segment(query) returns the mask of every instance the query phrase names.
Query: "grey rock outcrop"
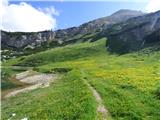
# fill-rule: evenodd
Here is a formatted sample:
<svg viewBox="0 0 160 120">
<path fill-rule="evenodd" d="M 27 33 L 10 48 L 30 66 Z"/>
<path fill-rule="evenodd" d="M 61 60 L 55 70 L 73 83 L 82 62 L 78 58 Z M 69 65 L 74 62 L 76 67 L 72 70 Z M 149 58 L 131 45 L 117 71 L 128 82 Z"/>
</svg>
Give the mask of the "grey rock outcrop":
<svg viewBox="0 0 160 120">
<path fill-rule="evenodd" d="M 149 46 L 149 45 L 154 43 L 158 44 L 159 41 L 160 43 L 160 11 L 156 11 L 158 12 L 148 14 L 141 16 L 129 19 L 127 21 L 117 24 L 114 25 L 110 28 L 105 31 L 105 33 L 108 39 L 108 46 L 107 46 L 109 51 L 119 53 L 121 54 L 129 52 L 136 51 L 145 47 L 145 46 Z"/>
<path fill-rule="evenodd" d="M 3 31 L 1 31 L 2 39 L 1 43 L 2 45 L 2 50 L 3 48 L 3 47 L 7 46 L 8 47 L 19 48 L 23 48 L 29 46 L 27 45 L 35 46 L 39 45 L 44 42 L 47 41 L 51 41 L 53 40 L 55 36 L 55 32 L 50 31 L 46 31 L 34 33 L 35 32 L 31 33 L 17 32 L 12 33 Z"/>
</svg>

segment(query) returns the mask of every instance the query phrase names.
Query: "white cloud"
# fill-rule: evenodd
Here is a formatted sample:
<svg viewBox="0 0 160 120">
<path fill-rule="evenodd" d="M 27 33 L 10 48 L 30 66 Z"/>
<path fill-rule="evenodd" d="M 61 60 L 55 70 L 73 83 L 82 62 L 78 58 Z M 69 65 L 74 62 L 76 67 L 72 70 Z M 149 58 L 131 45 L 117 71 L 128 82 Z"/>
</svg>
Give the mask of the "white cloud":
<svg viewBox="0 0 160 120">
<path fill-rule="evenodd" d="M 59 16 L 59 11 L 57 11 L 53 6 L 51 7 L 41 9 L 43 8 L 39 8 L 40 11 L 48 14 L 53 15 Z"/>
<path fill-rule="evenodd" d="M 154 12 L 160 10 L 160 0 L 150 0 L 147 5 L 145 9 L 147 12 Z"/>
<path fill-rule="evenodd" d="M 99 1 L 97 2 L 101 1 L 112 2 L 131 2 L 136 3 L 134 2 L 141 3 L 145 3 L 149 0 L 46 0 L 48 1 L 52 1 L 65 2 L 69 2 L 67 1 L 72 2 L 70 1 L 77 2 L 81 1 L 86 2 L 94 2 L 97 1 L 95 2 Z M 46 1 L 44 0 L 24 0 L 27 1 Z M 23 1 L 21 0 L 9 0 L 12 1 Z"/>
<path fill-rule="evenodd" d="M 9 3 L 5 0 L 2 0 L 2 4 L 1 9 L 2 12 L 0 14 L 2 17 L 2 24 L 0 27 L 2 29 L 8 31 L 14 31 L 33 32 L 46 30 L 50 29 L 54 29 L 56 26 L 56 19 L 52 16 L 56 15 L 60 15 L 59 14 L 55 9 L 54 7 L 41 9 L 37 9 L 31 6 L 31 5 L 24 2 L 22 2 L 18 4 L 7 4 Z"/>
</svg>

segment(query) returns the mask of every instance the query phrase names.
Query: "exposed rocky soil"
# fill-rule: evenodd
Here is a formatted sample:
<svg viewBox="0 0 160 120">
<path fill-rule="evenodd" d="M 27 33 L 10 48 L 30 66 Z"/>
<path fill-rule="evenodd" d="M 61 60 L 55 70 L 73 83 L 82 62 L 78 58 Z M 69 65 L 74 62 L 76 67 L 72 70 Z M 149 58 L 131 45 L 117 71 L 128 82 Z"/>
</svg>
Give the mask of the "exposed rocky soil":
<svg viewBox="0 0 160 120">
<path fill-rule="evenodd" d="M 97 116 L 101 116 L 102 120 L 107 120 L 107 115 L 108 111 L 107 110 L 103 104 L 102 99 L 100 95 L 96 90 L 96 88 L 95 90 L 92 86 L 91 89 L 96 100 L 98 104 L 97 110 L 97 114 L 100 114 Z"/>
<path fill-rule="evenodd" d="M 14 96 L 18 94 L 18 93 L 27 92 L 35 89 L 40 88 L 48 87 L 52 81 L 53 82 L 57 77 L 58 76 L 54 74 L 50 74 L 38 73 L 34 71 L 27 71 L 17 74 L 16 75 L 16 79 L 24 83 L 29 84 L 31 85 L 24 87 L 26 88 L 17 89 L 19 90 L 14 90 L 8 93 L 5 97 L 5 98 L 8 97 Z"/>
<path fill-rule="evenodd" d="M 93 87 L 86 81 L 87 86 L 91 89 L 92 93 L 96 100 L 97 104 L 97 119 L 103 120 L 107 120 L 108 116 L 108 111 L 105 106 L 104 107 L 103 101 L 100 95 L 96 90 L 94 87 Z"/>
</svg>

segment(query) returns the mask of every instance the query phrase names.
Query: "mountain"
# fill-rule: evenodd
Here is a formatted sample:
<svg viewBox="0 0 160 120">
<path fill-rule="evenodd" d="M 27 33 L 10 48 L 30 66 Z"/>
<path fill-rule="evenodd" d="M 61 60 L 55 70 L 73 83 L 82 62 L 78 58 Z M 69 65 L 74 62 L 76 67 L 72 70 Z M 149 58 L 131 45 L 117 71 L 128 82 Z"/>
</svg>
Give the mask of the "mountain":
<svg viewBox="0 0 160 120">
<path fill-rule="evenodd" d="M 14 33 L 2 32 L 3 36 L 6 36 L 5 40 L 10 40 L 2 50 L 1 80 L 2 102 L 2 116 L 1 120 L 47 120 L 45 119 L 52 120 L 160 120 L 160 59 L 160 51 L 153 51 L 157 46 L 159 42 L 159 20 L 160 13 L 158 12 L 127 19 L 117 23 L 114 23 L 103 26 L 103 18 L 101 22 L 97 21 L 93 24 L 88 23 L 84 25 L 83 29 L 78 29 L 81 27 L 76 27 L 68 29 L 56 31 L 45 31 L 34 33 L 26 33 L 16 32 Z M 112 52 L 123 54 L 123 53 L 135 51 L 136 50 L 140 50 L 139 51 L 123 55 L 114 55 Z M 118 12 L 112 15 L 117 17 L 123 15 Z M 61 45 L 65 45 L 65 46 L 54 48 L 52 47 Z M 152 46 L 141 50 L 140 49 L 148 46 Z M 5 41 L 3 37 L 3 46 Z M 106 50 L 106 44 L 109 51 Z M 83 41 L 91 41 L 89 42 L 81 42 Z M 101 26 L 99 28 L 94 26 Z M 122 19 L 126 19 L 124 16 Z"/>
<path fill-rule="evenodd" d="M 121 23 L 115 24 L 111 27 L 108 29 L 104 30 L 103 36 L 104 35 L 106 35 L 108 39 L 108 46 L 107 46 L 109 51 L 119 53 L 121 54 L 139 50 L 140 49 L 141 49 L 148 46 L 158 45 L 160 49 L 160 11 L 156 11 L 158 12 L 147 14 L 142 16 L 131 18 L 126 21 Z"/>
<path fill-rule="evenodd" d="M 58 30 L 53 32 L 54 31 L 46 31 L 31 33 L 16 32 L 14 33 L 10 32 L 6 32 L 2 31 L 2 49 L 11 48 L 11 49 L 15 48 L 17 49 L 26 48 L 30 48 L 34 49 L 34 48 L 42 45 L 42 43 L 45 43 L 52 47 L 58 44 L 66 44 L 76 42 L 80 39 L 82 39 L 79 41 L 84 41 L 89 38 L 109 27 L 114 24 L 117 23 L 124 21 L 125 21 L 130 18 L 138 16 L 145 14 L 139 11 L 129 10 L 120 10 L 115 13 L 107 17 L 100 18 L 81 25 L 78 27 L 73 27 L 71 28 Z"/>
</svg>

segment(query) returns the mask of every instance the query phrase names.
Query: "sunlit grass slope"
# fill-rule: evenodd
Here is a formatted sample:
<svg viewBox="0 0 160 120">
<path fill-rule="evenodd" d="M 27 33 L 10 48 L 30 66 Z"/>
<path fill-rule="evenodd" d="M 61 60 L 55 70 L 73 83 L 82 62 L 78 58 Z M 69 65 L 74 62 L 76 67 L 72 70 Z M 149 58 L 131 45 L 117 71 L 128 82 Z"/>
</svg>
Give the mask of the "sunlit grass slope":
<svg viewBox="0 0 160 120">
<path fill-rule="evenodd" d="M 3 119 L 8 118 L 8 114 L 9 115 L 14 112 L 17 113 L 17 118 L 20 118 L 26 115 L 28 117 L 34 119 L 51 119 L 49 120 L 58 119 L 62 119 L 73 120 L 77 119 L 88 120 L 94 120 L 96 117 L 96 102 L 90 90 L 87 86 L 84 81 L 86 81 L 89 83 L 98 91 L 102 98 L 104 104 L 110 113 L 113 119 L 118 120 L 160 120 L 160 59 L 160 51 L 152 51 L 148 48 L 141 51 L 124 55 L 120 55 L 112 54 L 108 53 L 105 46 L 105 38 L 98 41 L 91 43 L 81 43 L 58 48 L 39 53 L 24 57 L 19 58 L 13 61 L 11 60 L 3 64 L 4 66 L 17 65 L 29 66 L 40 72 L 51 72 L 55 71 L 62 75 L 61 70 L 66 69 L 70 69 L 69 73 L 63 73 L 63 77 L 59 80 L 58 80 L 48 88 L 35 90 L 29 93 L 22 94 L 16 97 L 10 98 L 2 102 L 2 109 Z"/>
</svg>

